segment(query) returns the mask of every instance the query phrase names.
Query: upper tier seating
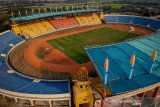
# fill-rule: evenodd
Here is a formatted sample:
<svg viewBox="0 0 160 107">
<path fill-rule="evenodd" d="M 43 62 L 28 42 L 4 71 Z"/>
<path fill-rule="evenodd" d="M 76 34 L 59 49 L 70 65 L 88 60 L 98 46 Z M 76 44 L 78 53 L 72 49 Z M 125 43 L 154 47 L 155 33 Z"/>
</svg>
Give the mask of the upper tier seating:
<svg viewBox="0 0 160 107">
<path fill-rule="evenodd" d="M 148 18 L 135 16 L 128 16 L 114 15 L 109 15 L 105 16 L 105 21 L 111 23 L 123 23 L 134 24 L 143 26 L 148 27 L 152 29 L 158 30 L 159 28 L 160 30 L 160 25 L 159 27 L 160 23 L 160 20 Z"/>
</svg>

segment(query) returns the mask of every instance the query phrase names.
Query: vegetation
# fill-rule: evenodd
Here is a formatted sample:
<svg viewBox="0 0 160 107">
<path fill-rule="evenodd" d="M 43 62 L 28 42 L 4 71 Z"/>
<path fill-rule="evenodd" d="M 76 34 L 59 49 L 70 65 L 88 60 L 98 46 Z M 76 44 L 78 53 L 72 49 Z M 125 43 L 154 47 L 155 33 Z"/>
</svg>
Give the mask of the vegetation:
<svg viewBox="0 0 160 107">
<path fill-rule="evenodd" d="M 109 6 L 113 9 L 121 9 L 123 7 L 128 5 L 126 4 L 102 4 L 102 6 Z"/>
<path fill-rule="evenodd" d="M 85 63 L 89 61 L 89 59 L 84 49 L 85 46 L 98 45 L 110 44 L 111 43 L 121 42 L 129 38 L 133 38 L 137 36 L 137 35 L 129 33 L 127 33 L 122 31 L 116 30 L 109 28 L 103 27 L 98 29 L 85 32 L 79 33 L 80 34 L 76 34 L 69 36 L 60 38 L 51 40 L 48 41 L 49 44 L 53 45 L 53 46 L 61 51 L 67 55 L 71 58 L 72 58 L 79 63 Z"/>
</svg>

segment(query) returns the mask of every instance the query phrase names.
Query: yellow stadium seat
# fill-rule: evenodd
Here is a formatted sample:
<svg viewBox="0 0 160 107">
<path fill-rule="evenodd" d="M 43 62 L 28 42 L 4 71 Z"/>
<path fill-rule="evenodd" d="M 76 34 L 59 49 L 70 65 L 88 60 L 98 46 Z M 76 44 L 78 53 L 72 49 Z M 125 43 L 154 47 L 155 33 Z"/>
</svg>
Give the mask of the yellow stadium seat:
<svg viewBox="0 0 160 107">
<path fill-rule="evenodd" d="M 42 33 L 40 29 L 39 29 L 32 23 L 28 23 L 25 25 L 29 28 L 27 29 L 32 29 L 33 32 L 36 33 L 37 36 L 41 34 Z"/>
<path fill-rule="evenodd" d="M 36 36 L 36 35 L 32 30 L 31 28 L 29 31 L 28 27 L 27 27 L 24 25 L 20 25 L 19 27 L 22 32 L 22 34 L 26 34 L 31 37 Z"/>
<path fill-rule="evenodd" d="M 93 20 L 94 18 L 95 23 L 100 24 L 101 24 L 101 21 L 97 14 L 98 13 L 93 13 L 92 16 Z"/>
<path fill-rule="evenodd" d="M 36 21 L 38 22 L 34 22 L 34 25 L 42 31 L 40 32 L 44 34 L 45 33 L 47 33 L 47 28 L 45 27 L 44 26 L 40 21 Z"/>
<path fill-rule="evenodd" d="M 79 16 L 77 15 L 74 16 L 77 21 L 78 21 L 80 25 L 90 25 L 101 24 L 101 20 L 100 19 L 96 13 L 92 13 L 94 14 L 80 15 Z"/>
<path fill-rule="evenodd" d="M 90 21 L 86 18 L 87 17 L 83 15 L 81 16 L 80 16 L 82 21 L 83 21 L 85 25 L 90 25 Z"/>
<path fill-rule="evenodd" d="M 74 16 L 76 20 L 77 20 L 80 25 L 84 25 L 85 23 L 82 21 L 80 16 L 76 15 Z"/>
<path fill-rule="evenodd" d="M 41 20 L 41 24 L 42 23 L 45 28 L 46 26 L 47 32 L 51 32 L 57 30 L 46 20 Z"/>
<path fill-rule="evenodd" d="M 37 21 L 24 24 L 23 25 L 19 25 L 19 28 L 23 34 L 26 34 L 31 37 L 35 37 L 41 35 L 42 35 L 48 32 L 52 32 L 56 30 L 55 29 L 49 22 L 45 20 L 40 20 L 42 21 Z"/>
<path fill-rule="evenodd" d="M 87 17 L 85 18 L 87 18 L 90 25 L 96 24 L 92 18 L 93 17 L 89 14 L 85 16 Z"/>
</svg>

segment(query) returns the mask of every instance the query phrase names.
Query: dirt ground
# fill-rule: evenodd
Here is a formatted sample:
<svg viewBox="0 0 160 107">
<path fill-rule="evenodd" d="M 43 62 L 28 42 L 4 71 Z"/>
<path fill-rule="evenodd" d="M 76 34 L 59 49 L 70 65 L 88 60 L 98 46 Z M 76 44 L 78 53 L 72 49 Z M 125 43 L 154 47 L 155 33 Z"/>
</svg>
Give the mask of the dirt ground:
<svg viewBox="0 0 160 107">
<path fill-rule="evenodd" d="M 133 25 L 131 25 L 125 24 L 127 25 L 121 24 L 106 24 L 107 27 L 119 30 L 132 33 L 140 35 L 144 35 L 145 36 L 153 32 L 154 31 L 147 28 Z"/>
<path fill-rule="evenodd" d="M 146 28 L 141 27 L 132 25 L 112 24 L 104 24 L 102 25 L 90 26 L 74 28 L 57 32 L 50 34 L 38 38 L 32 39 L 34 40 L 29 40 L 16 48 L 11 54 L 10 57 L 10 59 L 12 66 L 23 74 L 34 77 L 41 78 L 52 79 L 56 79 L 56 77 L 59 76 L 57 79 L 67 77 L 66 75 L 70 76 L 69 75 L 69 74 L 74 75 L 78 71 L 80 67 L 84 66 L 85 67 L 89 70 L 93 70 L 94 68 L 93 64 L 90 62 L 82 64 L 79 64 L 75 62 L 75 61 L 64 54 L 46 42 L 47 40 L 54 39 L 79 33 L 87 31 L 92 30 L 106 26 L 107 27 L 115 29 L 132 33 L 142 35 L 147 35 L 153 32 L 153 31 Z"/>
</svg>

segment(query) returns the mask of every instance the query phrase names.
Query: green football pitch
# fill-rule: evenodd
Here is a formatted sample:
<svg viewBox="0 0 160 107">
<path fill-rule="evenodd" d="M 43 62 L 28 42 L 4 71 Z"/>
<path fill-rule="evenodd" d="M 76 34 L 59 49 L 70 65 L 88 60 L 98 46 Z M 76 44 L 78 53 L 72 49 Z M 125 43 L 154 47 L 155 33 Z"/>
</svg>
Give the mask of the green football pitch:
<svg viewBox="0 0 160 107">
<path fill-rule="evenodd" d="M 72 35 L 60 38 L 51 40 L 48 41 L 48 43 L 52 45 L 71 58 L 72 58 L 78 63 L 85 63 L 89 61 L 89 58 L 86 53 L 84 47 L 88 46 L 97 45 L 103 45 L 108 44 L 121 42 L 125 40 L 130 38 L 134 38 L 138 36 L 138 35 L 117 30 L 105 27 L 97 29 L 85 32 L 84 32 L 77 34 Z"/>
</svg>

